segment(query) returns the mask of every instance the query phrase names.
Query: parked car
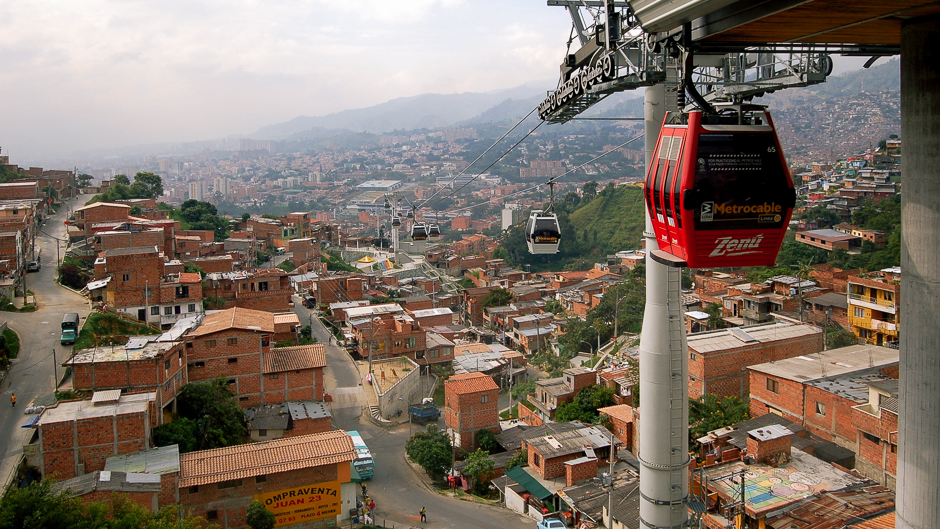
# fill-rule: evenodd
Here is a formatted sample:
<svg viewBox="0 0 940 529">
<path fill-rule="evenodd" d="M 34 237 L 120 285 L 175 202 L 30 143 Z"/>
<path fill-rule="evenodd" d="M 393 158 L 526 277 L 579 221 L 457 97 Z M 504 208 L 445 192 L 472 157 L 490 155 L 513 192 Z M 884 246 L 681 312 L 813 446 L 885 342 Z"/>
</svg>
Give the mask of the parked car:
<svg viewBox="0 0 940 529">
<path fill-rule="evenodd" d="M 308 295 L 304 297 L 303 302 L 304 306 L 309 309 L 317 308 L 316 307 L 316 298 Z"/>
<path fill-rule="evenodd" d="M 567 529 L 563 522 L 556 518 L 546 518 L 541 521 L 537 523 L 537 529 Z"/>
<path fill-rule="evenodd" d="M 26 266 L 27 273 L 28 272 L 35 272 L 40 270 L 41 268 L 41 264 L 37 261 L 29 261 Z"/>
</svg>

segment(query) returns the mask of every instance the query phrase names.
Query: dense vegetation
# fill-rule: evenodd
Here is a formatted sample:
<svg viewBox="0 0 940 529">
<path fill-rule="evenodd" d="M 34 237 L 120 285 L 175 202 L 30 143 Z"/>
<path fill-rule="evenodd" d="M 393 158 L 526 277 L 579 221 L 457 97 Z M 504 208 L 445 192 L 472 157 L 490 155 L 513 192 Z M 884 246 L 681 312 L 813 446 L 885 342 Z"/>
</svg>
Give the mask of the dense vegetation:
<svg viewBox="0 0 940 529">
<path fill-rule="evenodd" d="M 87 320 L 82 327 L 72 349 L 77 350 L 105 344 L 118 343 L 125 343 L 128 336 L 161 334 L 147 325 L 132 322 L 113 314 L 94 312 L 88 316 Z"/>
<path fill-rule="evenodd" d="M 450 466 L 453 456 L 453 449 L 449 435 L 438 430 L 437 424 L 429 424 L 425 431 L 419 431 L 412 435 L 406 443 L 405 448 L 406 453 L 410 459 L 419 465 L 431 476 L 437 478 L 442 477 Z"/>
<path fill-rule="evenodd" d="M 556 197 L 555 210 L 558 214 L 562 237 L 558 255 L 530 255 L 527 249 L 524 232 L 524 222 L 512 227 L 500 243 L 506 250 L 506 259 L 515 266 L 530 265 L 532 270 L 584 269 L 618 251 L 638 248 L 640 243 L 645 223 L 642 189 L 636 186 L 615 187 L 610 185 L 597 193 L 597 182 L 589 182 L 584 185 L 584 197 L 572 192 L 562 197 Z"/>
<path fill-rule="evenodd" d="M 93 197 L 88 203 L 101 202 L 113 202 L 118 200 L 137 199 L 154 199 L 160 197 L 163 193 L 163 187 L 162 180 L 160 176 L 150 172 L 138 172 L 134 177 L 134 181 L 132 184 L 126 175 L 120 174 L 115 176 L 113 184 L 104 192 Z"/>
<path fill-rule="evenodd" d="M 178 396 L 178 411 L 173 420 L 155 428 L 152 433 L 155 446 L 166 446 L 178 443 L 180 453 L 224 447 L 245 443 L 249 439 L 244 413 L 239 406 L 234 393 L 230 390 L 226 379 L 220 377 L 211 381 L 190 383 L 183 387 Z"/>
<path fill-rule="evenodd" d="M 70 498 L 66 491 L 53 489 L 53 480 L 47 479 L 32 483 L 24 488 L 10 487 L 0 500 L 0 529 L 47 529 L 57 528 L 80 529 L 176 529 L 219 528 L 214 524 L 208 524 L 200 517 L 182 514 L 177 505 L 168 505 L 155 512 L 143 507 L 124 494 L 115 493 L 109 502 L 84 503 L 81 498 Z"/>
</svg>

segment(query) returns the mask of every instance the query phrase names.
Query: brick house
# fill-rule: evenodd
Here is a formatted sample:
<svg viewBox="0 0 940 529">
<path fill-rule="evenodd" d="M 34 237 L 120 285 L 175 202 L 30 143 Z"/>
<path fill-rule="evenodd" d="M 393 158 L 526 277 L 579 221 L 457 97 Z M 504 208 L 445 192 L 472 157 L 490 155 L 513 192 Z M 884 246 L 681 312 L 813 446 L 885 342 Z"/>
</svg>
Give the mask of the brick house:
<svg viewBox="0 0 940 529">
<path fill-rule="evenodd" d="M 575 477 L 577 481 L 591 477 L 596 477 L 598 459 L 607 460 L 611 453 L 611 433 L 596 425 L 548 435 L 527 436 L 522 439 L 522 448 L 527 451 L 529 467 L 536 471 L 543 479 L 548 480 L 562 476 Z M 620 444 L 619 438 L 613 437 L 614 446 Z M 569 462 L 574 468 L 567 468 Z M 613 448 L 615 454 L 617 448 Z"/>
<path fill-rule="evenodd" d="M 320 277 L 314 280 L 310 288 L 312 294 L 322 306 L 333 303 L 362 300 L 366 279 L 364 275 L 343 275 L 333 275 L 325 277 Z"/>
<path fill-rule="evenodd" d="M 104 471 L 144 474 L 159 477 L 160 491 L 158 498 L 159 507 L 178 504 L 179 498 L 179 473 L 180 469 L 179 458 L 179 446 L 175 444 L 111 457 L 106 460 Z"/>
<path fill-rule="evenodd" d="M 597 409 L 601 417 L 607 417 L 611 420 L 614 435 L 622 442 L 627 450 L 633 451 L 634 441 L 634 435 L 638 434 L 634 428 L 635 407 L 625 404 L 611 406 Z"/>
<path fill-rule="evenodd" d="M 120 471 L 94 471 L 53 484 L 53 491 L 63 491 L 71 498 L 78 498 L 86 504 L 94 503 L 98 504 L 109 503 L 114 499 L 115 494 L 119 494 L 146 509 L 155 512 L 159 509 L 161 488 L 160 477 L 139 473 L 128 473 Z"/>
<path fill-rule="evenodd" d="M 527 400 L 534 407 L 528 411 L 534 412 L 523 417 L 523 407 L 519 407 L 520 417 L 528 424 L 533 425 L 553 421 L 558 407 L 565 403 L 573 401 L 578 392 L 582 389 L 597 382 L 597 374 L 594 370 L 583 367 L 564 369 L 562 377 L 537 381 L 535 393 L 528 395 Z"/>
<path fill-rule="evenodd" d="M 115 230 L 103 231 L 95 233 L 95 251 L 99 253 L 108 250 L 124 248 L 157 247 L 163 247 L 165 241 L 164 234 L 164 230 L 160 228 L 151 228 L 139 229 Z"/>
<path fill-rule="evenodd" d="M 120 390 L 109 390 L 95 393 L 91 400 L 64 401 L 44 409 L 36 423 L 37 441 L 26 448 L 27 453 L 38 452 L 38 465 L 41 475 L 61 480 L 103 469 L 107 458 L 150 448 L 150 430 L 154 426 L 155 406 L 153 393 L 122 395 Z"/>
<path fill-rule="evenodd" d="M 689 356 L 689 397 L 696 398 L 708 394 L 745 398 L 749 395 L 747 366 L 765 362 L 781 360 L 822 351 L 825 337 L 822 329 L 809 325 L 798 325 L 786 323 L 767 323 L 692 334 L 687 337 Z"/>
<path fill-rule="evenodd" d="M 293 308 L 292 296 L 293 292 L 288 274 L 279 268 L 261 269 L 252 272 L 223 272 L 207 274 L 202 287 L 206 295 L 224 301 L 224 308 L 239 308 L 277 312 L 288 311 Z"/>
<path fill-rule="evenodd" d="M 184 510 L 188 510 L 225 529 L 246 527 L 246 510 L 248 503 L 254 499 L 261 501 L 276 517 L 278 526 L 304 523 L 303 527 L 322 528 L 335 526 L 348 519 L 350 510 L 356 507 L 356 485 L 351 482 L 351 462 L 357 457 L 352 441 L 347 432 L 337 430 L 324 433 L 286 438 L 182 454 L 180 458 L 179 504 Z"/>
<path fill-rule="evenodd" d="M 210 380 L 221 376 L 228 380 L 230 389 L 237 395 L 242 407 L 288 400 L 309 400 L 323 395 L 322 369 L 325 365 L 322 344 L 284 348 L 274 348 L 272 343 L 282 336 L 296 335 L 296 315 L 290 314 L 289 323 L 277 323 L 277 315 L 267 312 L 236 308 L 209 314 L 197 328 L 184 335 L 189 381 Z"/>
<path fill-rule="evenodd" d="M 249 435 L 252 441 L 265 441 L 280 438 L 328 432 L 332 429 L 332 417 L 329 410 L 323 402 L 307 401 L 290 401 L 247 408 L 245 412 L 248 425 Z"/>
<path fill-rule="evenodd" d="M 84 232 L 85 237 L 90 237 L 92 234 L 91 226 L 97 223 L 112 222 L 119 221 L 124 222 L 130 219 L 129 213 L 131 206 L 125 204 L 98 202 L 74 210 L 74 222 L 77 227 Z"/>
<path fill-rule="evenodd" d="M 465 450 L 473 450 L 477 446 L 476 432 L 484 429 L 499 433 L 498 400 L 499 388 L 492 378 L 481 373 L 469 373 L 450 377 L 444 384 L 445 396 L 445 423 L 452 431 L 455 439 L 459 438 L 458 445 Z"/>
<path fill-rule="evenodd" d="M 134 318 L 168 328 L 178 320 L 203 313 L 203 293 L 201 279 L 198 273 L 181 273 L 181 263 L 168 263 L 157 246 L 124 248 L 107 250 L 95 260 L 95 280 L 87 286 L 92 299 L 99 302 L 111 310 L 116 310 Z"/>
<path fill-rule="evenodd" d="M 856 453 L 856 468 L 863 474 L 893 489 L 895 485 L 897 448 L 898 382 L 899 351 L 890 348 L 856 345 L 771 363 L 748 366 L 750 377 L 750 411 L 752 418 L 774 413 L 803 426 L 811 433 Z"/>
<path fill-rule="evenodd" d="M 383 312 L 373 316 L 351 321 L 351 331 L 355 337 L 358 353 L 362 358 L 384 359 L 404 356 L 416 361 L 420 358 L 427 349 L 427 332 L 413 319 L 402 313 L 395 314 Z M 441 358 L 436 361 L 449 361 L 453 358 Z"/>
<path fill-rule="evenodd" d="M 181 342 L 158 342 L 149 337 L 133 337 L 124 345 L 100 346 L 78 351 L 61 365 L 72 370 L 72 381 L 74 389 L 83 391 L 120 390 L 125 394 L 152 393 L 155 397 L 155 407 L 159 411 L 155 425 L 163 424 L 165 415 L 176 410 L 175 398 L 182 387 L 188 383 L 184 348 Z"/>
</svg>

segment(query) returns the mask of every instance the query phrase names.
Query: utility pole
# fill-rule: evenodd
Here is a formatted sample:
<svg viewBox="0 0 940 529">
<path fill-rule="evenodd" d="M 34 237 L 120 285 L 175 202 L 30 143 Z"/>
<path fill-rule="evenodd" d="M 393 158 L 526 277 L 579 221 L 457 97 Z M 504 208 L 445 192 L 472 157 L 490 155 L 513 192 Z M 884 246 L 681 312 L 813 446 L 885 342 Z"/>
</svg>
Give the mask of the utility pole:
<svg viewBox="0 0 940 529">
<path fill-rule="evenodd" d="M 56 352 L 54 348 L 52 350 L 53 359 L 54 377 L 54 384 L 53 392 L 54 394 L 57 390 L 57 385 L 58 381 L 57 374 L 57 367 Z"/>
</svg>

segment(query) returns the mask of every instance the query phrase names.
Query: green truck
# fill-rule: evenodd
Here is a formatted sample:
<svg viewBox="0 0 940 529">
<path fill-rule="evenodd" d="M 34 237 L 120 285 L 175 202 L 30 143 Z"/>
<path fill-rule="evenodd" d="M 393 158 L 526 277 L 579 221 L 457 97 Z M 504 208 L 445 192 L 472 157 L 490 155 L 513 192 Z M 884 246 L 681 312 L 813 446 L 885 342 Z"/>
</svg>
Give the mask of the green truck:
<svg viewBox="0 0 940 529">
<path fill-rule="evenodd" d="M 78 313 L 68 313 L 64 315 L 61 327 L 61 334 L 60 343 L 63 345 L 71 345 L 75 343 L 79 326 L 80 318 Z"/>
</svg>

